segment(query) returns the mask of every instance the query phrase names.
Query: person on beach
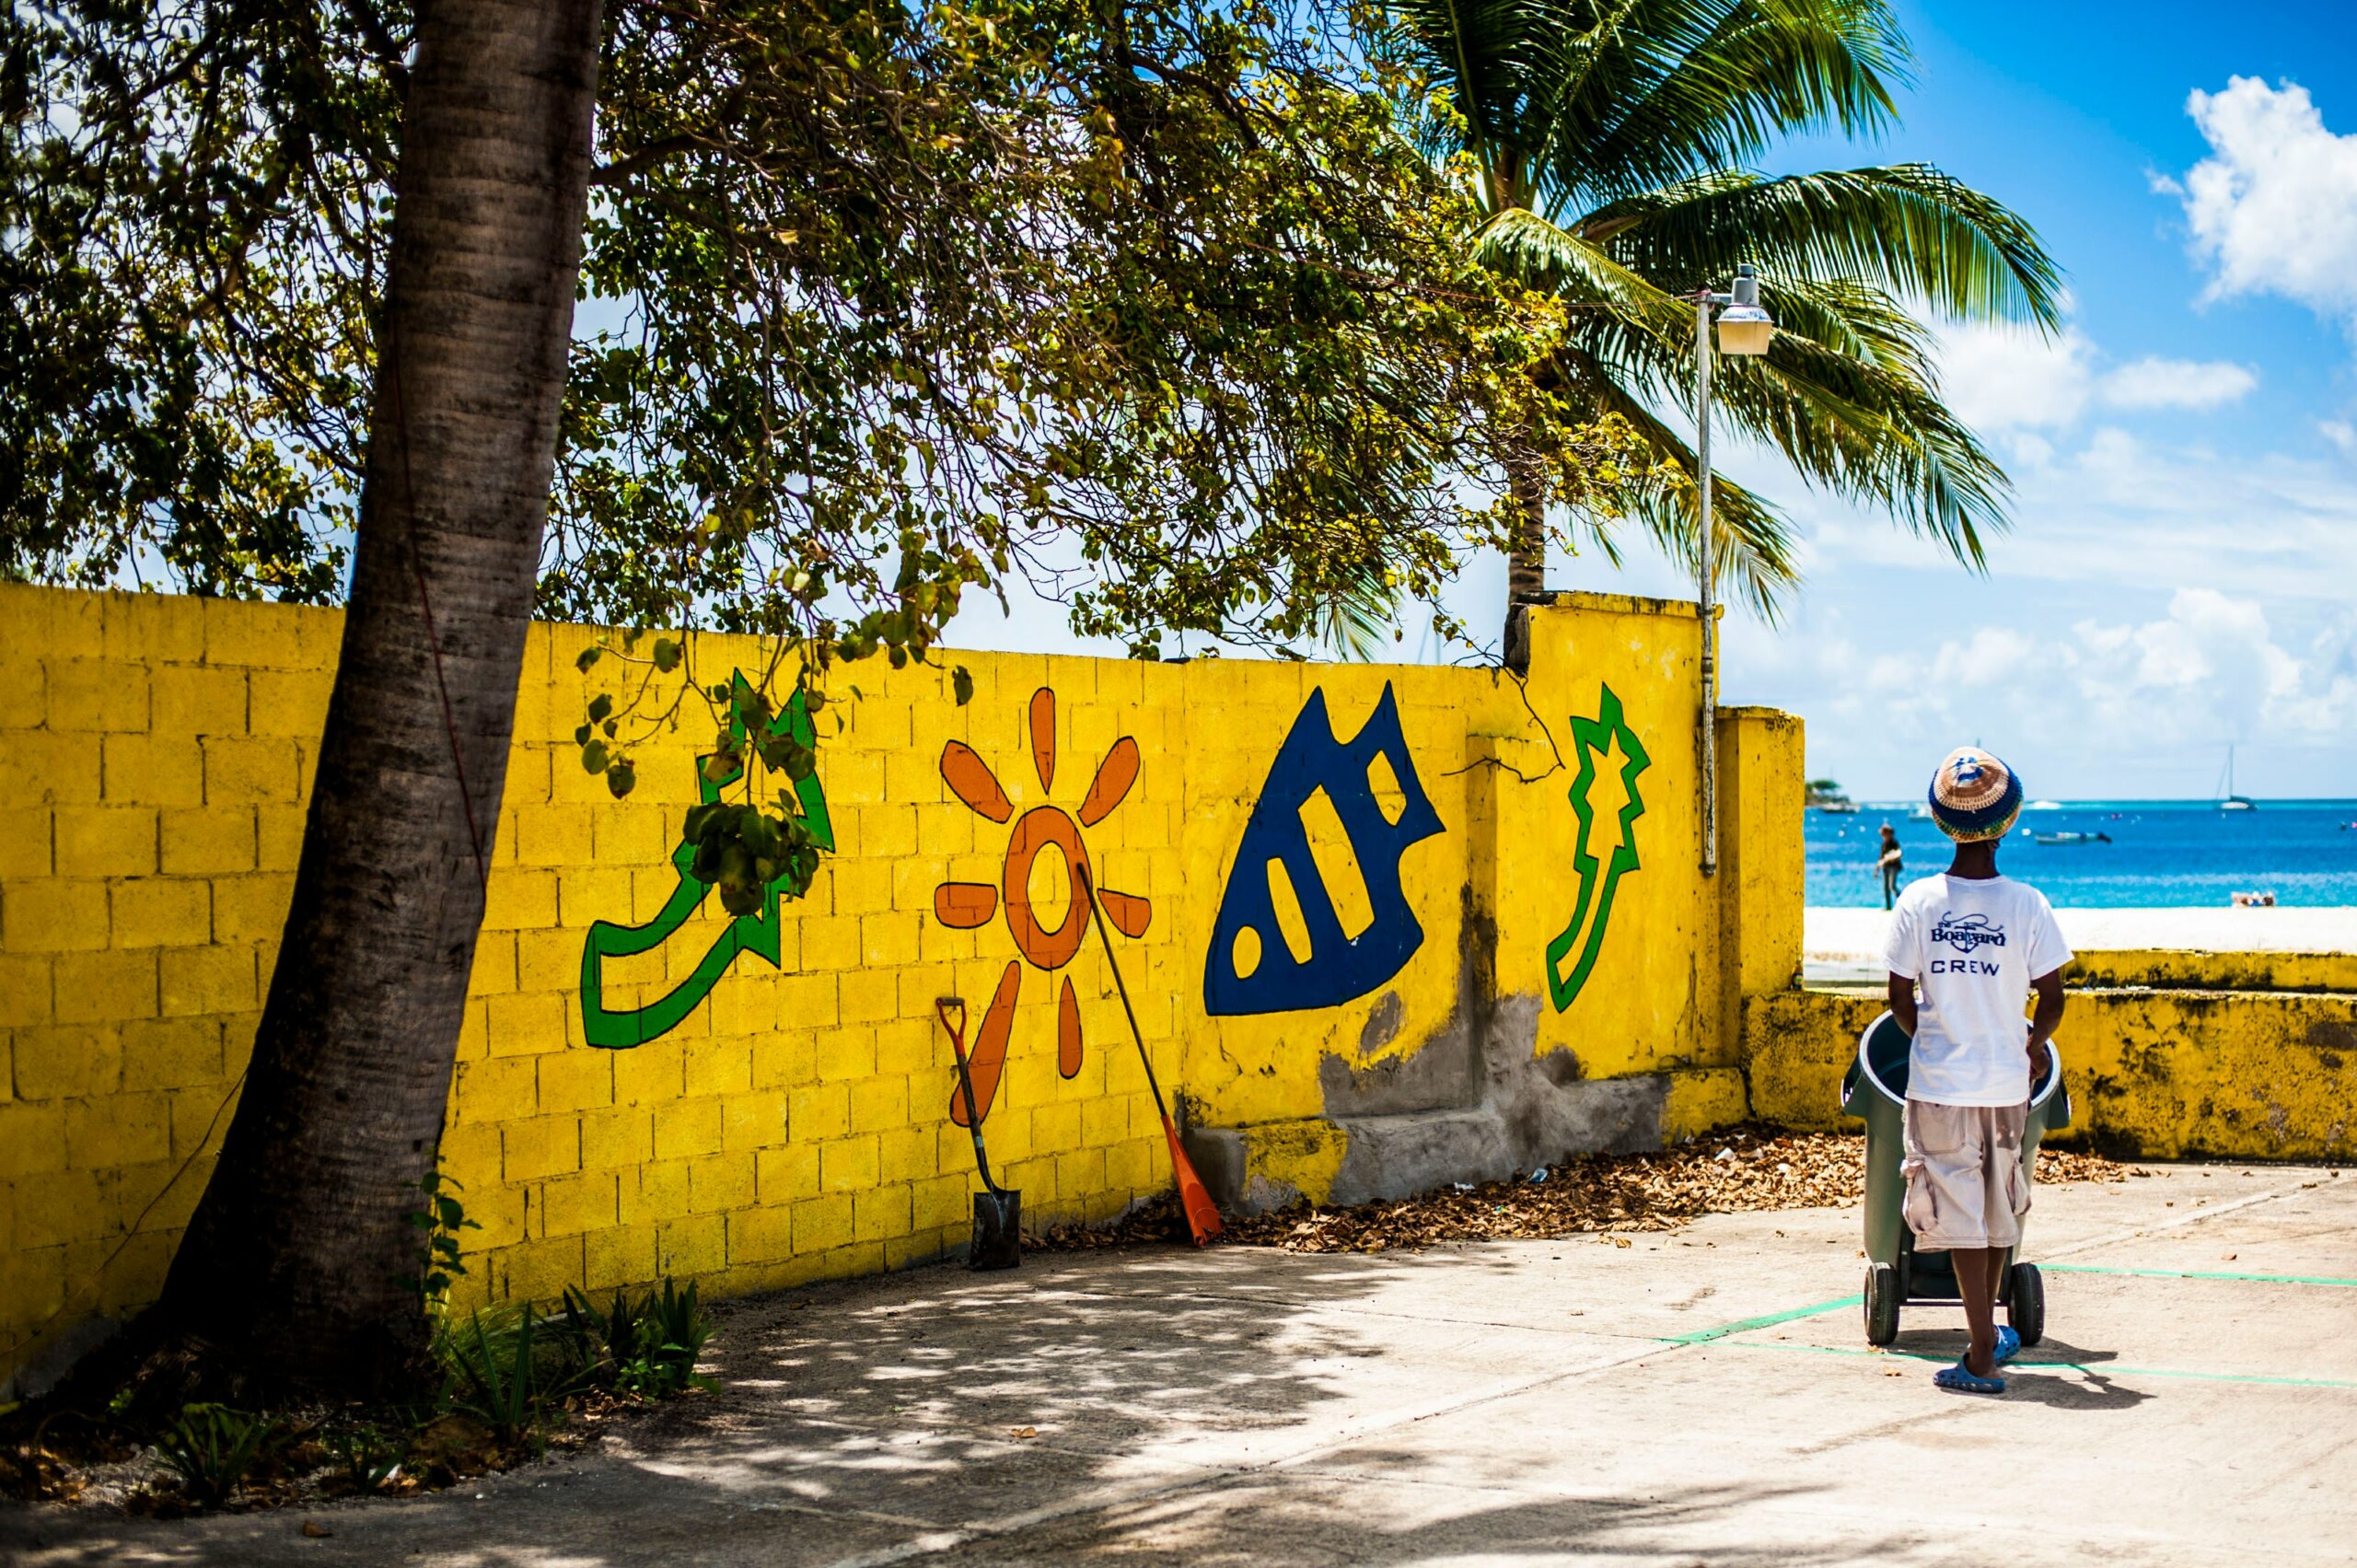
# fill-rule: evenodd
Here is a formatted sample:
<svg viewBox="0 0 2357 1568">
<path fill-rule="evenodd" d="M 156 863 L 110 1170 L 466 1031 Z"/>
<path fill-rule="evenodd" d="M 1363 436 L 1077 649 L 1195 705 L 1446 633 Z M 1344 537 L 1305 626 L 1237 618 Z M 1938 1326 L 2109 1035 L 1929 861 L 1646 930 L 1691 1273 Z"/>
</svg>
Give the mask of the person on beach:
<svg viewBox="0 0 2357 1568">
<path fill-rule="evenodd" d="M 1890 823 L 1881 824 L 1878 863 L 1886 910 L 1893 909 L 1903 864 L 1902 851 L 1895 830 Z"/>
<path fill-rule="evenodd" d="M 1997 843 L 2014 824 L 2025 796 L 2019 779 L 2003 762 L 1983 750 L 1965 747 L 1947 755 L 1928 792 L 1933 817 L 1957 846 L 1945 872 L 1912 882 L 1896 900 L 1887 948 L 1887 993 L 1892 1016 L 1911 1038 L 1904 1134 L 1904 1213 L 1919 1251 L 1948 1250 L 1971 1334 L 1965 1357 L 1934 1375 L 1938 1387 L 1954 1391 L 2000 1395 L 2005 1386 L 1997 1369 L 2020 1349 L 2017 1333 L 1995 1326 L 1996 1298 L 2006 1254 L 2017 1244 L 2032 1196 L 2021 1150 L 2032 1089 L 2049 1071 L 2049 1041 L 2065 1008 L 2060 971 L 2072 957 L 2047 899 L 2034 888 L 1999 874 Z M 2023 1001 L 2035 989 L 2035 1016 L 2025 1025 Z"/>
</svg>

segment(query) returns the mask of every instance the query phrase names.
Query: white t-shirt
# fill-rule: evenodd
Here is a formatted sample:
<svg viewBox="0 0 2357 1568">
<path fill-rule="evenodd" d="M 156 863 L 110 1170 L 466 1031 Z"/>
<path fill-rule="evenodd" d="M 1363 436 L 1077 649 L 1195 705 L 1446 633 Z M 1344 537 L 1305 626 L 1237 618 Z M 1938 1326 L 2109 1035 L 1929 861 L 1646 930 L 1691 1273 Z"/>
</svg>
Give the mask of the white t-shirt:
<svg viewBox="0 0 2357 1568">
<path fill-rule="evenodd" d="M 1918 1024 L 1910 1052 L 1908 1098 L 1945 1105 L 2012 1106 L 2027 1098 L 2026 1002 L 2033 980 L 2061 968 L 2072 957 L 2047 899 L 2034 888 L 2003 877 L 1970 880 L 1941 874 L 1916 880 L 1896 900 L 1885 958 L 1888 971 L 1919 983 Z"/>
</svg>

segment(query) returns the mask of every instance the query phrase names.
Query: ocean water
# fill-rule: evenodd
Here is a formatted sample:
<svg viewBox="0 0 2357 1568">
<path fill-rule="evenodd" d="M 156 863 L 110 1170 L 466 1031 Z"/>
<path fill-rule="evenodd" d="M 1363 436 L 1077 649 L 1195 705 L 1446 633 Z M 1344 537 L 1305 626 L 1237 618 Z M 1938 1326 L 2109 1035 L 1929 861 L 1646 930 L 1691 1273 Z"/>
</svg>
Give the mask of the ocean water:
<svg viewBox="0 0 2357 1568">
<path fill-rule="evenodd" d="M 2279 906 L 2357 906 L 2357 800 L 2261 800 L 2252 811 L 2221 811 L 2210 801 L 2082 801 L 2026 811 L 2000 848 L 2001 869 L 2038 885 L 2056 907 L 2224 907 L 2236 891 L 2271 890 Z M 1954 848 L 1930 819 L 1914 816 L 1913 802 L 1864 804 L 1854 816 L 1806 811 L 1806 901 L 1813 906 L 1881 906 L 1876 861 L 1880 825 L 1897 828 L 1905 859 L 1902 881 L 1945 868 Z M 2038 843 L 2035 834 L 2107 833 L 2110 842 Z"/>
</svg>

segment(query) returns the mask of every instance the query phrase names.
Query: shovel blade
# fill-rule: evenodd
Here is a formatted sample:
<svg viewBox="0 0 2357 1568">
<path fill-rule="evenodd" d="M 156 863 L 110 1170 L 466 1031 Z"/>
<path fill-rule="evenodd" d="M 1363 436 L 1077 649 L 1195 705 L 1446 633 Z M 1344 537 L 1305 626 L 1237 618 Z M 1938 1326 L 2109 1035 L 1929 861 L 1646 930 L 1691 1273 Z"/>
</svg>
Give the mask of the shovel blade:
<svg viewBox="0 0 2357 1568">
<path fill-rule="evenodd" d="M 1012 1270 L 1019 1265 L 1021 1249 L 1019 1191 L 1004 1191 L 995 1194 L 987 1191 L 975 1193 L 973 1228 L 968 1265 L 971 1271 Z"/>
</svg>

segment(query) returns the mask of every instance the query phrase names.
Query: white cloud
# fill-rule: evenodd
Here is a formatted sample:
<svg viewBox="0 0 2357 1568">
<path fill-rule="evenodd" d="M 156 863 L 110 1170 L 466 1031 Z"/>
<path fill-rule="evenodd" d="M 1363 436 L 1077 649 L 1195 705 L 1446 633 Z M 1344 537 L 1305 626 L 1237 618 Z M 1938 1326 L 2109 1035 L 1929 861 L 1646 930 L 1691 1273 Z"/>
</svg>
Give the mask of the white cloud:
<svg viewBox="0 0 2357 1568">
<path fill-rule="evenodd" d="M 2328 419 L 2317 421 L 2317 430 L 2334 447 L 2345 456 L 2357 458 L 2357 425 L 2346 420 Z"/>
<path fill-rule="evenodd" d="M 2186 108 L 2212 150 L 2179 180 L 2156 180 L 2156 188 L 2179 198 L 2191 231 L 2195 255 L 2211 269 L 2206 298 L 2271 293 L 2294 300 L 2357 332 L 2357 134 L 2334 134 L 2305 88 L 2288 81 L 2275 87 L 2257 78 L 2235 76 L 2221 93 L 2191 92 Z"/>
<path fill-rule="evenodd" d="M 2107 373 L 2101 383 L 2102 399 L 2111 406 L 2127 409 L 2212 409 L 2241 399 L 2256 388 L 2259 379 L 2254 371 L 2230 362 L 2196 362 L 2147 356 Z"/>
<path fill-rule="evenodd" d="M 2103 355 L 2096 343 L 2073 324 L 2049 338 L 2025 328 L 1977 324 L 1949 328 L 1941 333 L 1939 360 L 1942 392 L 1949 405 L 1972 429 L 2001 439 L 2017 459 L 2036 466 L 2051 458 L 2051 444 L 2031 432 L 2070 427 L 2091 403 L 2130 411 L 2213 409 L 2238 400 L 2258 386 L 2257 372 L 2233 362 L 2179 360 L 2150 355 L 2099 372 Z"/>
</svg>

